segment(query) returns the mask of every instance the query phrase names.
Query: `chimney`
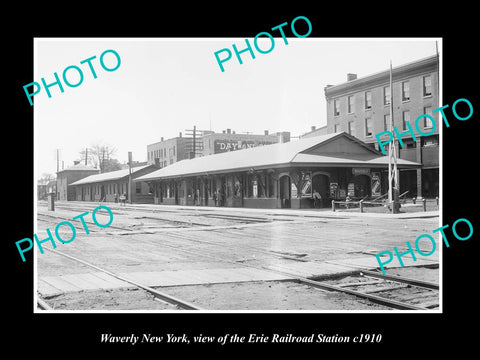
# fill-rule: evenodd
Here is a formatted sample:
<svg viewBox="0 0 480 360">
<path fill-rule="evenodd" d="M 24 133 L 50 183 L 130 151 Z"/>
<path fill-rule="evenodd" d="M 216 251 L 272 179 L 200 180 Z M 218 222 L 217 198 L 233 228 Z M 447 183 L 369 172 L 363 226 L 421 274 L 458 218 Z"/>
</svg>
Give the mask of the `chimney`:
<svg viewBox="0 0 480 360">
<path fill-rule="evenodd" d="M 182 138 L 182 132 L 179 132 L 179 137 Z"/>
<path fill-rule="evenodd" d="M 231 129 L 227 128 L 227 130 L 226 128 L 227 134 L 231 134 Z"/>
<path fill-rule="evenodd" d="M 74 161 L 74 166 L 79 164 L 81 162 L 77 160 Z"/>
<path fill-rule="evenodd" d="M 232 134 L 235 134 L 235 131 L 233 129 Z"/>
<path fill-rule="evenodd" d="M 165 141 L 164 140 L 164 137 L 161 137 L 161 142 Z M 180 136 L 181 138 L 181 134 L 180 132 Z"/>
<path fill-rule="evenodd" d="M 221 132 L 224 134 L 227 132 L 224 130 Z"/>
<path fill-rule="evenodd" d="M 312 132 L 316 130 L 316 126 L 311 126 L 311 130 Z"/>
<path fill-rule="evenodd" d="M 357 74 L 351 73 L 347 73 L 347 81 L 351 81 L 357 79 Z"/>
<path fill-rule="evenodd" d="M 264 134 L 265 136 L 269 135 L 269 131 L 268 130 L 264 130 Z"/>
</svg>

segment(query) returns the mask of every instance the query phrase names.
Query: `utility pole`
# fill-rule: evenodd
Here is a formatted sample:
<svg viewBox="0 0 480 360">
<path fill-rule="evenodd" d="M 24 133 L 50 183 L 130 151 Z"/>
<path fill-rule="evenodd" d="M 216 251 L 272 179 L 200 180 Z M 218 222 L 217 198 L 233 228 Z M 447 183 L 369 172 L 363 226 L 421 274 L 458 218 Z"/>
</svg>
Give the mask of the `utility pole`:
<svg viewBox="0 0 480 360">
<path fill-rule="evenodd" d="M 202 149 L 203 151 L 203 144 L 200 140 L 197 147 L 197 132 L 196 127 L 194 125 L 193 130 L 185 129 L 186 137 L 188 137 L 192 136 L 192 148 L 188 149 L 189 153 L 189 158 L 195 158 L 197 154 L 197 148 L 201 151 Z M 205 131 L 206 130 L 198 130 L 199 138 L 201 139 Z"/>
<path fill-rule="evenodd" d="M 56 155 L 57 161 L 57 172 L 59 172 L 59 149 L 56 149 L 56 153 L 57 157 Z"/>
<path fill-rule="evenodd" d="M 128 190 L 128 196 L 129 204 L 132 204 L 132 179 L 131 175 L 132 169 L 132 152 L 128 152 L 128 161 L 129 171 Z"/>
<path fill-rule="evenodd" d="M 194 124 L 193 133 L 193 158 L 197 157 L 196 156 L 196 127 Z"/>
</svg>

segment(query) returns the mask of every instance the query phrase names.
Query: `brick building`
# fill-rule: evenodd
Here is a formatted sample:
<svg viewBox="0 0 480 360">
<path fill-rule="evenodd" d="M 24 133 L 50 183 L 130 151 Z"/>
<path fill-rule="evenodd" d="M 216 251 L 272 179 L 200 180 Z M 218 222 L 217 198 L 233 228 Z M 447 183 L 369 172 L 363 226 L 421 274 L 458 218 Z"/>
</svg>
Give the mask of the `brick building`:
<svg viewBox="0 0 480 360">
<path fill-rule="evenodd" d="M 193 157 L 193 141 L 192 137 L 183 137 L 181 131 L 178 137 L 164 140 L 163 136 L 160 142 L 147 145 L 147 163 L 156 165 L 161 168 L 171 165 L 181 160 L 204 156 L 270 144 L 290 141 L 290 132 L 282 132 L 271 134 L 266 130 L 264 134 L 239 134 L 229 128 L 220 133 L 216 133 L 212 131 L 199 131 L 196 140 L 196 153 Z"/>
<path fill-rule="evenodd" d="M 420 130 L 429 136 L 424 136 L 418 133 L 415 128 L 415 120 L 422 114 L 432 115 L 438 125 L 440 114 L 431 112 L 439 106 L 439 89 L 438 60 L 437 55 L 392 68 L 393 88 L 393 124 L 401 133 L 408 130 L 406 122 L 410 123 L 415 132 L 416 142 L 410 133 L 402 136 L 404 146 L 400 147 L 397 139 L 395 144 L 399 158 L 421 163 L 422 167 L 418 169 L 401 169 L 400 174 L 400 192 L 409 191 L 409 196 L 436 197 L 439 193 L 439 126 L 434 127 L 428 118 L 422 118 L 418 125 Z M 344 131 L 378 150 L 378 144 L 375 135 L 389 129 L 390 119 L 390 71 L 388 69 L 374 74 L 359 78 L 354 74 L 347 74 L 347 81 L 337 85 L 328 85 L 324 88 L 327 105 L 327 133 L 334 133 Z M 303 137 L 316 136 L 315 130 Z"/>
<path fill-rule="evenodd" d="M 154 164 L 161 168 L 172 164 L 178 161 L 189 158 L 188 147 L 191 140 L 189 138 L 183 137 L 181 131 L 178 137 L 173 138 L 164 140 L 163 136 L 159 142 L 147 145 L 147 164 Z"/>
<path fill-rule="evenodd" d="M 282 132 L 269 134 L 268 130 L 265 130 L 264 134 L 239 134 L 231 131 L 231 129 L 227 129 L 220 133 L 209 133 L 205 135 L 199 140 L 202 144 L 199 156 L 204 156 L 243 149 L 278 143 L 290 142 L 290 132 Z"/>
<path fill-rule="evenodd" d="M 76 161 L 73 166 L 57 172 L 56 187 L 56 200 L 66 201 L 70 201 L 75 200 L 75 189 L 69 185 L 73 184 L 72 183 L 91 175 L 98 174 L 101 170 L 88 166 L 86 166 Z"/>
</svg>

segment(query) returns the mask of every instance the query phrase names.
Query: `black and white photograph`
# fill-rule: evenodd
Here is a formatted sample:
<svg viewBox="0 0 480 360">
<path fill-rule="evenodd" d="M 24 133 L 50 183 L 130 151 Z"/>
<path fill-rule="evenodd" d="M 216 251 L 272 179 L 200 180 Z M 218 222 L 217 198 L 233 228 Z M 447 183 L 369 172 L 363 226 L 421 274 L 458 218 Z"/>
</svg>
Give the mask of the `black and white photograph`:
<svg viewBox="0 0 480 360">
<path fill-rule="evenodd" d="M 12 81 L 16 102 L 6 104 L 19 110 L 18 118 L 8 120 L 19 130 L 7 133 L 21 143 L 15 173 L 5 168 L 8 185 L 4 202 L 10 212 L 5 254 L 10 262 L 19 326 L 57 335 L 63 346 L 82 347 L 81 351 L 113 349 L 154 352 L 200 349 L 244 349 L 255 354 L 263 348 L 330 349 L 385 350 L 404 346 L 406 339 L 457 343 L 473 337 L 457 327 L 469 317 L 467 300 L 472 298 L 477 230 L 476 211 L 475 134 L 478 101 L 471 87 L 479 76 L 472 66 L 474 56 L 464 49 L 469 37 L 453 36 L 449 25 L 438 29 L 407 29 L 407 19 L 391 28 L 387 14 L 379 29 L 363 30 L 350 21 L 326 22 L 314 11 L 286 11 L 265 16 L 213 18 L 207 26 L 207 17 L 191 22 L 167 19 L 150 31 L 119 28 L 54 31 L 32 30 L 18 45 L 17 77 Z"/>
<path fill-rule="evenodd" d="M 441 311 L 439 244 L 432 231 L 440 227 L 439 111 L 441 39 L 341 39 L 275 38 L 266 36 L 251 43 L 244 39 L 36 39 L 36 79 L 45 74 L 35 101 L 37 191 L 36 292 L 41 311 L 350 311 Z M 213 53 L 218 50 L 239 56 L 224 63 L 222 72 Z M 66 65 L 57 85 L 51 75 L 60 63 Z M 354 50 L 359 55 L 354 59 L 344 55 Z M 272 47 L 269 55 L 258 52 Z M 423 233 L 431 236 L 416 240 Z"/>
</svg>

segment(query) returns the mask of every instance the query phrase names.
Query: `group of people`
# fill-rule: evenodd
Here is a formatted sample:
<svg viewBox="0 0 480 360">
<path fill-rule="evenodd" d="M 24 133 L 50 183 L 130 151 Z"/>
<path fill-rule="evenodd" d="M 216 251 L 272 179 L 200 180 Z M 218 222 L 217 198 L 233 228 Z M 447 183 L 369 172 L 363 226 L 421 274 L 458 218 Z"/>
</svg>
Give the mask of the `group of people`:
<svg viewBox="0 0 480 360">
<path fill-rule="evenodd" d="M 213 199 L 216 207 L 217 206 L 221 206 L 219 207 L 225 206 L 225 193 L 223 189 L 222 188 L 218 190 L 214 190 L 213 195 Z"/>
<path fill-rule="evenodd" d="M 126 206 L 126 203 L 127 197 L 126 193 L 121 194 L 120 197 L 116 192 L 115 197 L 115 203 L 118 203 L 120 200 L 120 205 Z"/>
</svg>

